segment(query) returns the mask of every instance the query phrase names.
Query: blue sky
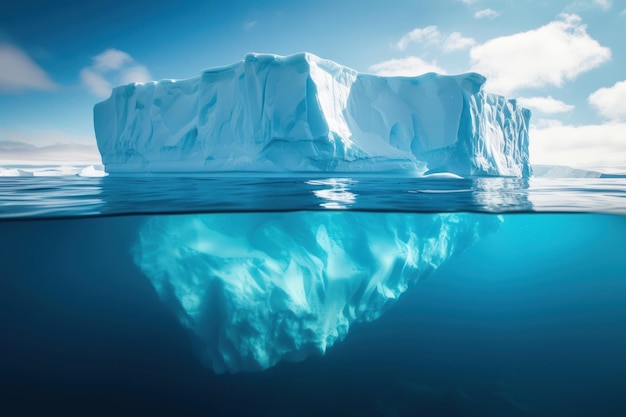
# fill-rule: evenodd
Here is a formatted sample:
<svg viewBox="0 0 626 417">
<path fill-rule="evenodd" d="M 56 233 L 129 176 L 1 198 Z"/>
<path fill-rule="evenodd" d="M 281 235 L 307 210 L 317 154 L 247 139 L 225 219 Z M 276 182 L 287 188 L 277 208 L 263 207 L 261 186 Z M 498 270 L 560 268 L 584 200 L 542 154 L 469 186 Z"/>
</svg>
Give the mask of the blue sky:
<svg viewBox="0 0 626 417">
<path fill-rule="evenodd" d="M 232 64 L 249 52 L 263 52 L 284 55 L 307 51 L 364 72 L 392 75 L 413 75 L 432 70 L 451 74 L 476 71 L 488 76 L 486 90 L 518 99 L 533 110 L 531 137 L 531 156 L 533 163 L 554 163 L 608 171 L 621 170 L 626 166 L 626 14 L 626 0 L 453 0 L 429 1 L 407 0 L 384 1 L 324 0 L 301 2 L 281 0 L 257 1 L 135 1 L 131 0 L 89 1 L 23 0 L 0 6 L 0 164 L 28 162 L 90 163 L 98 160 L 92 121 L 92 105 L 108 96 L 111 86 L 129 82 L 194 77 L 204 68 Z"/>
</svg>

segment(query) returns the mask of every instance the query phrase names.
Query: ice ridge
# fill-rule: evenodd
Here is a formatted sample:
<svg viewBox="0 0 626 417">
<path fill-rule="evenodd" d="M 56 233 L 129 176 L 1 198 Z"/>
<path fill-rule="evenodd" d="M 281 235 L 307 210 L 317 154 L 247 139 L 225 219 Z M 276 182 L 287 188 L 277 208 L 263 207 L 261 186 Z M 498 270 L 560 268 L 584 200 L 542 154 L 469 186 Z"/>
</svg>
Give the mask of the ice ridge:
<svg viewBox="0 0 626 417">
<path fill-rule="evenodd" d="M 200 76 L 183 80 L 164 80 L 142 84 L 135 83 L 114 88 L 111 97 L 94 107 L 94 124 L 98 146 L 108 173 L 261 171 L 266 172 L 353 172 L 390 171 L 421 175 L 428 172 L 448 172 L 463 176 L 501 176 L 528 177 L 531 173 L 528 151 L 528 131 L 530 111 L 517 105 L 516 101 L 482 91 L 485 77 L 475 73 L 448 76 L 431 73 L 416 77 L 385 77 L 362 73 L 308 53 L 283 57 L 267 54 L 248 54 L 244 60 L 229 66 L 204 70 Z"/>
</svg>

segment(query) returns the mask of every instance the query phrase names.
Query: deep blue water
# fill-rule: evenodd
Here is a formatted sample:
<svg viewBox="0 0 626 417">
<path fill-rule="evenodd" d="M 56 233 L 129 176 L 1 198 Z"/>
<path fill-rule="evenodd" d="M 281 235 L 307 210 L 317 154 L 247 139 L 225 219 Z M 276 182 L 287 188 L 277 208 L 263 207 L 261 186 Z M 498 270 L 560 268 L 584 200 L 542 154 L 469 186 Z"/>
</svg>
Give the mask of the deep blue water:
<svg viewBox="0 0 626 417">
<path fill-rule="evenodd" d="M 135 263 L 131 252 L 139 230 L 152 215 L 99 216 L 81 211 L 60 213 L 65 217 L 33 220 L 34 214 L 0 221 L 0 415 L 99 415 L 422 416 L 626 416 L 626 215 L 541 212 L 525 197 L 517 207 L 526 214 L 504 214 L 500 228 L 447 261 L 427 279 L 412 286 L 376 321 L 353 325 L 346 338 L 325 352 L 296 363 L 283 362 L 262 372 L 217 375 L 201 363 L 194 350 L 191 339 L 172 311 L 162 303 L 151 283 Z M 580 189 L 572 198 L 585 206 L 585 196 L 613 201 L 595 188 L 601 198 Z M 353 203 L 344 199 L 345 208 L 331 207 L 339 217 Z M 267 195 L 262 208 L 272 210 L 272 197 Z M 4 214 L 22 213 L 3 205 Z M 611 191 L 618 194 L 623 186 L 612 184 Z M 157 211 L 153 204 L 143 211 Z"/>
</svg>

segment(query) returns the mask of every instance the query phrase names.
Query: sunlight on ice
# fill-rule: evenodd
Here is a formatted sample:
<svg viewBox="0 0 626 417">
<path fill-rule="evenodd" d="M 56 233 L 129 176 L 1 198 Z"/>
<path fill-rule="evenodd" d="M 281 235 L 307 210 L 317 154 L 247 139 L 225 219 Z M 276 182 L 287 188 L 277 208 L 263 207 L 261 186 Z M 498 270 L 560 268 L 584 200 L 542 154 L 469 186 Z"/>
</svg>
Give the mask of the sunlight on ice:
<svg viewBox="0 0 626 417">
<path fill-rule="evenodd" d="M 356 183 L 356 181 L 348 178 L 331 178 L 327 179 L 306 181 L 306 184 L 316 186 L 331 187 L 327 188 L 314 190 L 311 192 L 318 198 L 322 200 L 319 206 L 329 209 L 346 209 L 356 202 L 357 194 L 350 192 L 350 186 Z"/>
</svg>

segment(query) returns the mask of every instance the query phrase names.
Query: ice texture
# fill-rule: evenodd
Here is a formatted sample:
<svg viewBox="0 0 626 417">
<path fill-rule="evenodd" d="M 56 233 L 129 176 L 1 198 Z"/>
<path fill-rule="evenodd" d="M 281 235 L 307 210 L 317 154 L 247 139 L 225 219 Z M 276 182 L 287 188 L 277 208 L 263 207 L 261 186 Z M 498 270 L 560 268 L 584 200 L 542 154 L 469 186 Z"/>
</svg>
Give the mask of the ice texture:
<svg viewBox="0 0 626 417">
<path fill-rule="evenodd" d="M 307 52 L 285 57 L 266 54 L 250 54 L 242 61 L 229 66 L 205 70 L 196 78 L 124 85 L 114 88 L 111 97 L 94 107 L 94 120 L 97 142 L 107 172 L 216 172 L 231 171 L 344 172 L 399 171 L 413 175 L 437 172 L 448 172 L 464 176 L 476 175 L 526 177 L 531 174 L 528 155 L 528 131 L 530 111 L 517 105 L 516 101 L 483 92 L 484 76 L 475 73 L 447 76 L 430 73 L 415 77 L 387 77 L 361 73 Z"/>
<path fill-rule="evenodd" d="M 299 361 L 314 353 L 324 353 L 327 348 L 346 337 L 352 323 L 375 320 L 412 284 L 427 277 L 453 255 L 499 227 L 500 216 L 465 213 L 432 214 L 345 212 L 301 212 L 269 213 L 247 213 L 164 215 L 152 217 L 142 225 L 134 250 L 135 262 L 150 280 L 161 298 L 175 313 L 192 335 L 199 355 L 204 363 L 218 373 L 263 370 L 282 360 Z"/>
</svg>

